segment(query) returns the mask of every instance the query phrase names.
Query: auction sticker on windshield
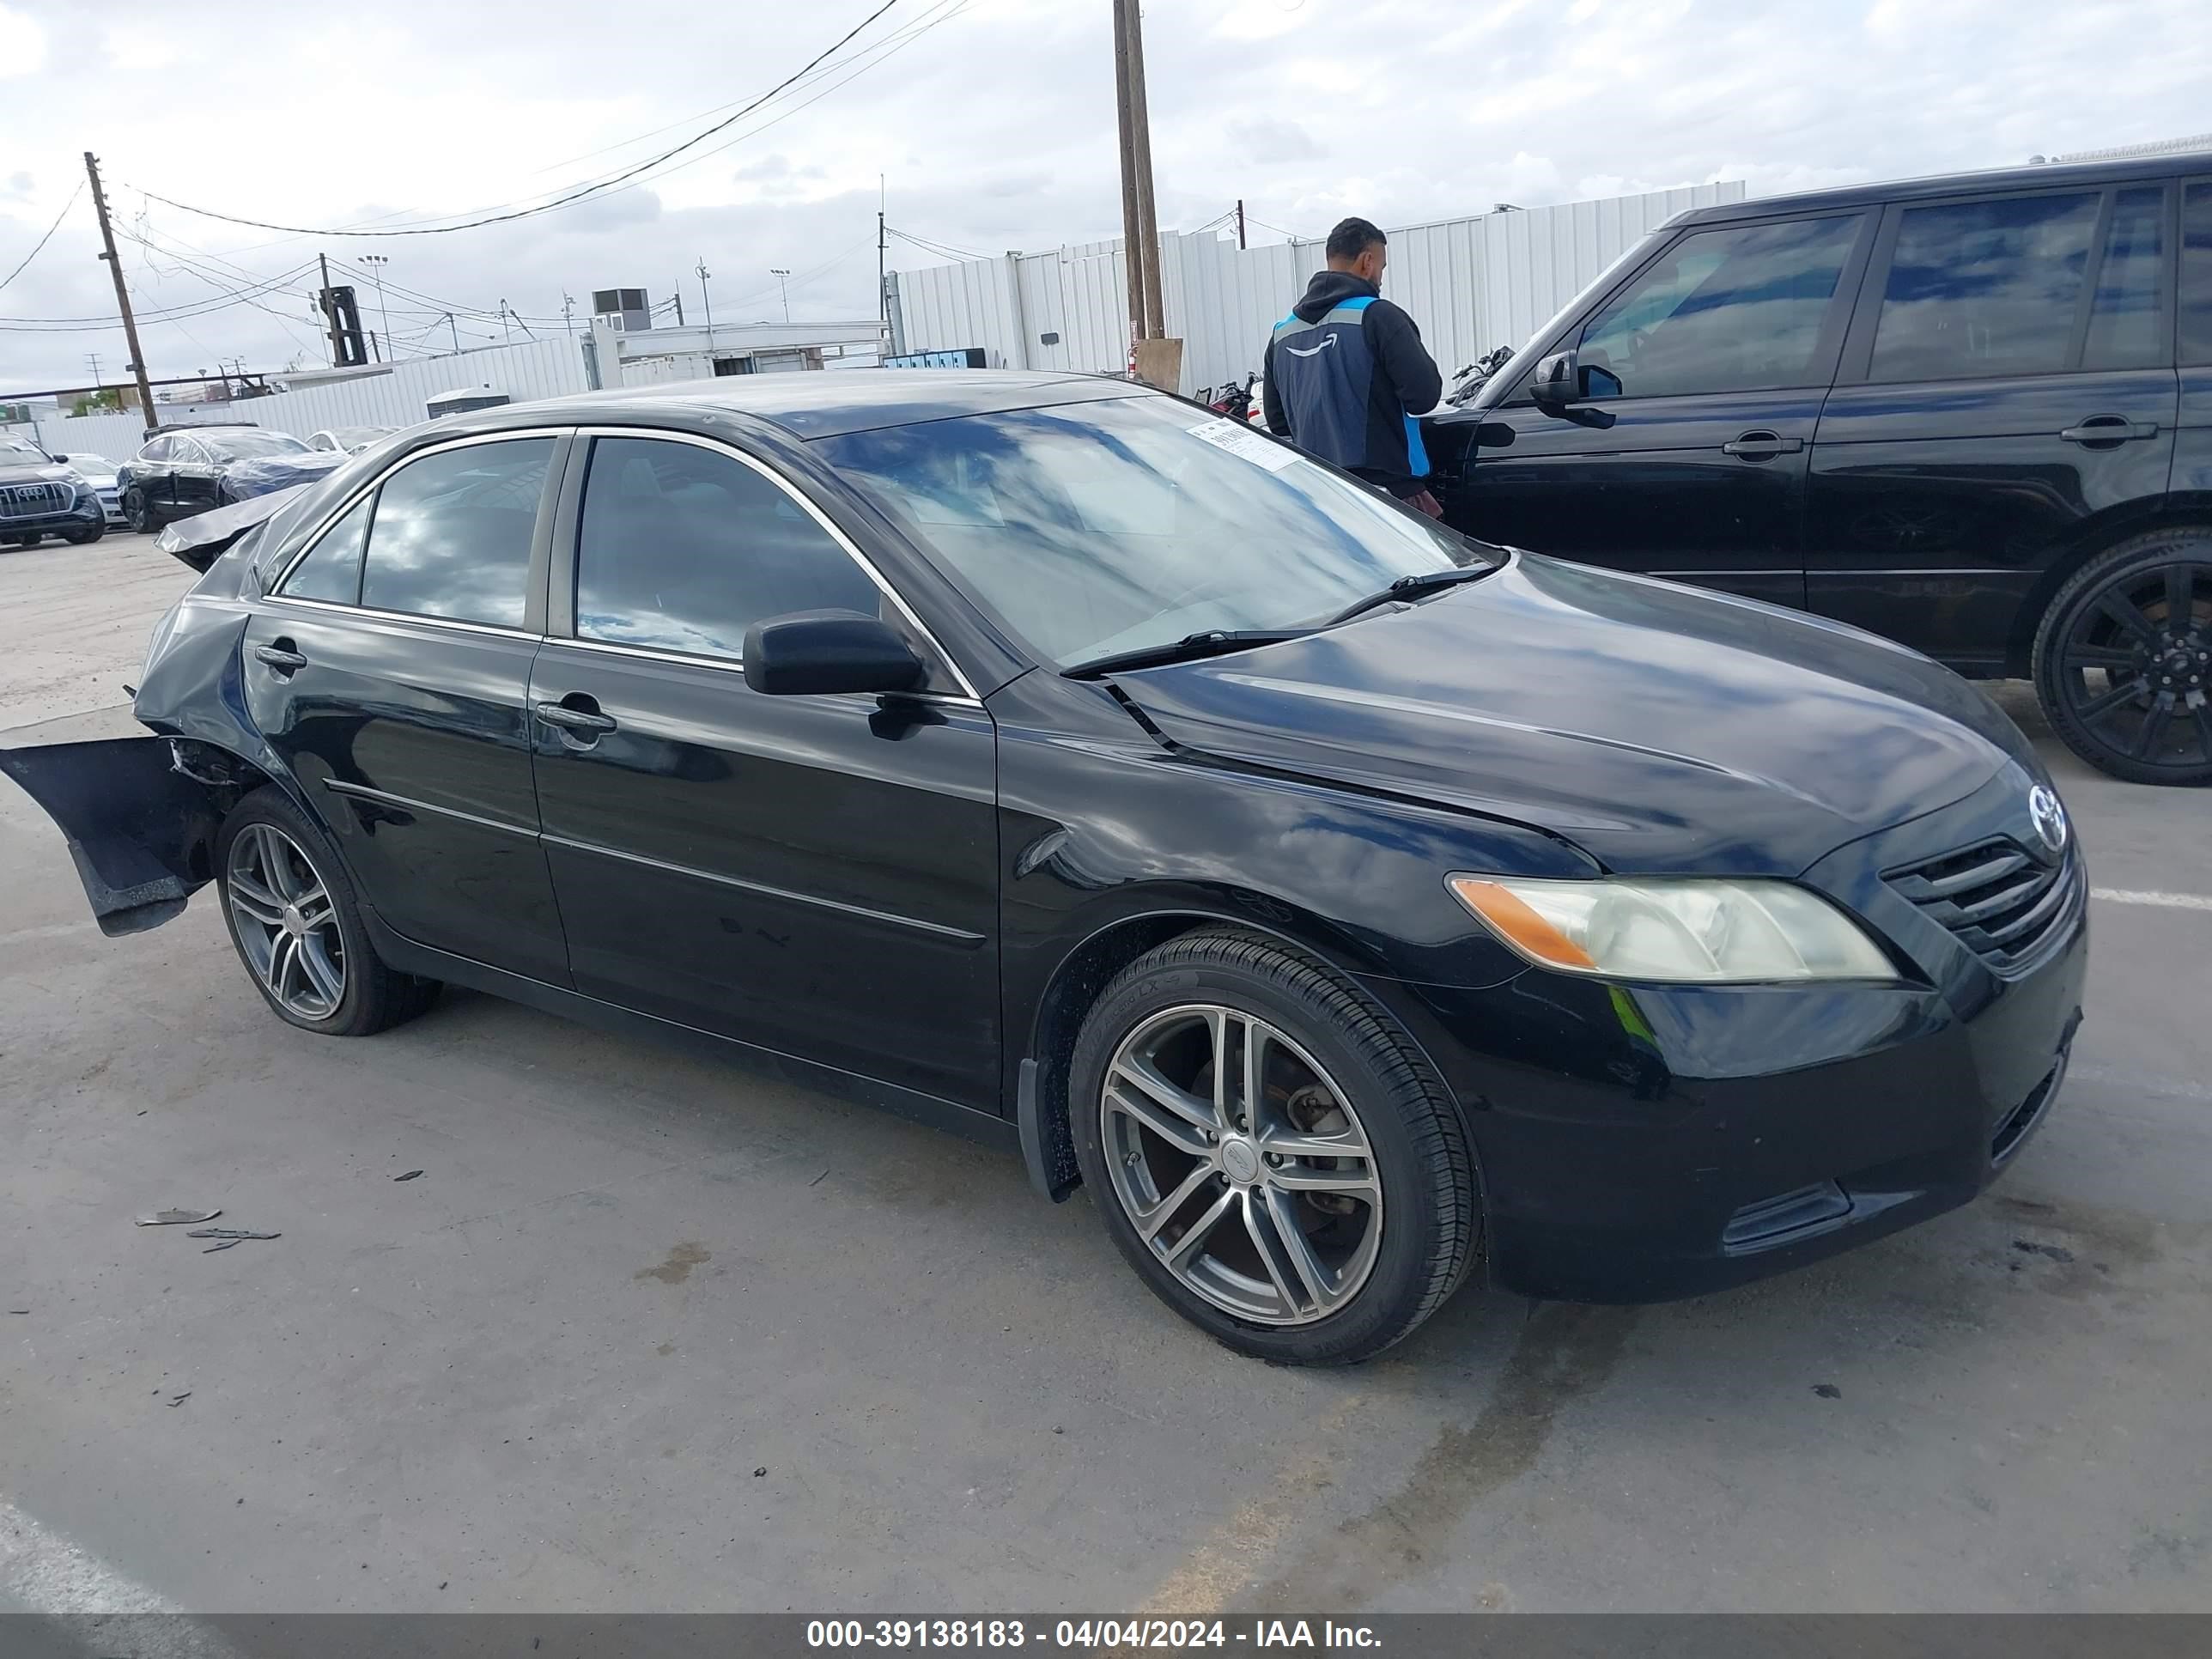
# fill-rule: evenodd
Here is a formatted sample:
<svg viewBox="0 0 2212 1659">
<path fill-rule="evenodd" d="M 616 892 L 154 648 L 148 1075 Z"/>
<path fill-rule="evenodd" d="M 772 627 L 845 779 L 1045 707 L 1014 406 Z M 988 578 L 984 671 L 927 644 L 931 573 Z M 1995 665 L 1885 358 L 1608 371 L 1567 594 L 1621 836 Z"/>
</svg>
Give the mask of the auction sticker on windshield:
<svg viewBox="0 0 2212 1659">
<path fill-rule="evenodd" d="M 1217 419 L 1188 428 L 1191 434 L 1212 445 L 1272 471 L 1279 471 L 1297 463 L 1301 458 L 1294 451 L 1251 430 L 1248 426 L 1224 419 Z"/>
</svg>

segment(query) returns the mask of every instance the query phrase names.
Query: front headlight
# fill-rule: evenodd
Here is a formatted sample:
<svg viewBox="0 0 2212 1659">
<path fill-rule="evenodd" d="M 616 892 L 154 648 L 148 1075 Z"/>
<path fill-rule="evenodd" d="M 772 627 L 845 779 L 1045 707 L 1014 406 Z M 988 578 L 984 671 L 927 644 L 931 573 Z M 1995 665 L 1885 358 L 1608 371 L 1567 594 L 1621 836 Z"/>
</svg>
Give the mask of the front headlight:
<svg viewBox="0 0 2212 1659">
<path fill-rule="evenodd" d="M 1446 879 L 1453 895 L 1506 945 L 1530 962 L 1553 970 L 1620 980 L 1705 983 L 1898 979 L 1887 957 L 1850 917 L 1808 890 L 1784 881 L 1663 879 L 1540 880 L 1456 874 Z"/>
</svg>

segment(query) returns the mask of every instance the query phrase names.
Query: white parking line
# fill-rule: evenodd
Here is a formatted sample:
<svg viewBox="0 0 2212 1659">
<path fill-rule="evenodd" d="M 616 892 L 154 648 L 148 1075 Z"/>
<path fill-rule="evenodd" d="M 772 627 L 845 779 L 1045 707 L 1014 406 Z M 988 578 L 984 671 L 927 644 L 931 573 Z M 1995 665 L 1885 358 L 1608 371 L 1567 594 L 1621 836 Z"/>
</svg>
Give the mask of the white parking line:
<svg viewBox="0 0 2212 1659">
<path fill-rule="evenodd" d="M 30 1612 L 52 1616 L 121 1615 L 170 1615 L 135 1620 L 130 1636 L 133 1653 L 157 1659 L 241 1659 L 235 1649 L 218 1634 L 185 1616 L 180 1607 L 119 1572 L 69 1539 L 50 1530 L 5 1499 L 0 1498 L 0 1595 Z"/>
<path fill-rule="evenodd" d="M 2207 911 L 2212 911 L 2212 896 L 2142 890 L 2092 889 L 2092 898 L 2115 903 Z"/>
</svg>

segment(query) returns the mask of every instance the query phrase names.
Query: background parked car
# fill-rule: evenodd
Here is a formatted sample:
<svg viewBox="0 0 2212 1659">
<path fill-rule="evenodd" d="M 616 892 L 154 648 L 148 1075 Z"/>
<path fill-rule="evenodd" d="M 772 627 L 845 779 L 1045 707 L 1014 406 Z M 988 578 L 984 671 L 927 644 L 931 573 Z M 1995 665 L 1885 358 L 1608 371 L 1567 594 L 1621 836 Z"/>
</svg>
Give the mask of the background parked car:
<svg viewBox="0 0 2212 1659">
<path fill-rule="evenodd" d="M 1467 532 L 1571 558 L 1675 578 L 1807 610 L 1890 635 L 1972 676 L 2031 676 L 2057 733 L 2091 764 L 2138 782 L 2212 781 L 2212 153 L 2118 163 L 1980 173 L 1733 204 L 1680 215 L 1600 278 L 1459 409 L 1430 423 L 1449 522 Z"/>
<path fill-rule="evenodd" d="M 71 449 L 66 455 L 55 456 L 83 478 L 101 503 L 107 527 L 123 526 L 126 522 L 120 504 L 118 464 L 100 455 Z"/>
<path fill-rule="evenodd" d="M 310 435 L 308 445 L 313 449 L 349 455 L 357 453 L 398 429 L 393 427 L 371 425 L 341 427 L 319 430 Z"/>
<path fill-rule="evenodd" d="M 319 477 L 345 462 L 346 454 L 314 449 L 294 436 L 242 424 L 197 427 L 156 433 L 118 474 L 124 514 L 134 529 L 145 532 L 173 520 Z"/>
<path fill-rule="evenodd" d="M 18 547 L 30 547 L 48 533 L 80 544 L 97 540 L 106 529 L 106 514 L 94 487 L 66 461 L 21 438 L 0 436 L 0 541 Z"/>
</svg>

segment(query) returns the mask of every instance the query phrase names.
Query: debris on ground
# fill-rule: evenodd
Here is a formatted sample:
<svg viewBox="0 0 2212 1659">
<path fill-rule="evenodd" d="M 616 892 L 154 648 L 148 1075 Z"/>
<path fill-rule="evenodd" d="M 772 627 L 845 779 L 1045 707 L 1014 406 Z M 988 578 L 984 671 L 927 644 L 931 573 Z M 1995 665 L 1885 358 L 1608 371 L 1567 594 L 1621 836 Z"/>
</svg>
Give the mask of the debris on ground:
<svg viewBox="0 0 2212 1659">
<path fill-rule="evenodd" d="M 416 1169 L 398 1176 L 392 1178 L 396 1182 L 409 1182 L 422 1176 L 426 1173 L 423 1170 Z"/>
<path fill-rule="evenodd" d="M 186 1400 L 191 1397 L 191 1391 L 186 1390 L 177 1395 L 167 1401 L 166 1404 L 172 1408 L 179 1407 Z"/>
<path fill-rule="evenodd" d="M 1832 1383 L 1823 1383 L 1814 1386 L 1813 1392 L 1819 1397 L 1830 1400 L 1840 1399 L 1841 1394 L 1838 1387 Z"/>
<path fill-rule="evenodd" d="M 6 1310 L 10 1316 L 28 1316 L 32 1310 L 28 1308 L 12 1308 Z"/>
<path fill-rule="evenodd" d="M 2061 1264 L 2070 1264 L 2075 1260 L 2073 1253 L 2063 1247 L 2016 1238 L 2012 1243 L 2012 1249 L 2018 1252 L 2041 1255 Z"/>
<path fill-rule="evenodd" d="M 186 1236 L 197 1239 L 214 1239 L 221 1242 L 210 1245 L 203 1253 L 210 1253 L 232 1249 L 240 1242 L 275 1240 L 282 1237 L 280 1233 L 213 1228 L 191 1230 Z"/>
<path fill-rule="evenodd" d="M 759 1466 L 753 1471 L 755 1478 L 765 1477 L 769 1472 L 766 1466 Z"/>
<path fill-rule="evenodd" d="M 809 1187 L 818 1184 L 830 1171 L 826 1168 L 807 1183 Z"/>
<path fill-rule="evenodd" d="M 223 1213 L 220 1209 L 204 1211 L 171 1208 L 136 1218 L 136 1224 L 141 1226 L 160 1226 L 180 1224 L 194 1225 L 213 1220 Z"/>
</svg>

